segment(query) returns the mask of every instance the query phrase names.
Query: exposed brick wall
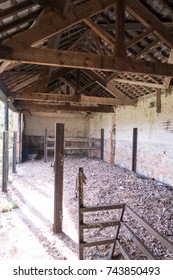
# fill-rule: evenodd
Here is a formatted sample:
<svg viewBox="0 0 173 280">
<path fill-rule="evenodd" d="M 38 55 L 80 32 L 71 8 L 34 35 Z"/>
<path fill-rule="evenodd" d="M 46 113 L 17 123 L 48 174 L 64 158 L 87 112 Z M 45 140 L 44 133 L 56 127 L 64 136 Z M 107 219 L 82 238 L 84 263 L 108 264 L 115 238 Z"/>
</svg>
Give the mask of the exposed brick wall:
<svg viewBox="0 0 173 280">
<path fill-rule="evenodd" d="M 119 107 L 116 111 L 116 121 L 117 125 L 116 130 L 116 148 L 115 163 L 126 168 L 131 169 L 132 165 L 132 140 L 133 128 L 138 128 L 137 164 L 137 172 L 173 186 L 173 178 L 172 174 L 173 166 L 173 95 L 166 96 L 162 96 L 162 110 L 160 114 L 156 113 L 156 106 L 150 108 L 150 103 L 155 101 L 155 97 L 144 99 L 139 102 L 137 107 Z"/>
</svg>

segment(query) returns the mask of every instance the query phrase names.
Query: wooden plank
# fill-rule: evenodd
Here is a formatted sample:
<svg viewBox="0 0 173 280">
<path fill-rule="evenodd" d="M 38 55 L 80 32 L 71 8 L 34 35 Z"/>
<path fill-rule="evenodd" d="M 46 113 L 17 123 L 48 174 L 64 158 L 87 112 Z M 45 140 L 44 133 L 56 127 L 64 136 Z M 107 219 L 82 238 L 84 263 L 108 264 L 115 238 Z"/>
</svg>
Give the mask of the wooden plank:
<svg viewBox="0 0 173 280">
<path fill-rule="evenodd" d="M 108 33 L 103 30 L 105 29 L 100 28 L 98 24 L 97 24 L 92 20 L 89 18 L 84 18 L 84 20 L 83 20 L 85 24 L 91 28 L 92 30 L 93 31 L 102 39 L 109 44 L 113 46 L 114 46 L 115 42 L 115 41 Z"/>
<path fill-rule="evenodd" d="M 80 167 L 77 175 L 76 184 L 78 200 L 78 245 L 79 243 L 78 254 L 79 260 L 83 260 L 83 247 L 82 249 L 81 244 L 83 241 L 83 229 L 81 228 L 81 224 L 83 224 L 83 216 L 81 212 L 81 208 L 83 208 L 83 192 L 84 192 L 83 188 L 84 182 L 84 178 L 83 167 Z"/>
<path fill-rule="evenodd" d="M 86 224 L 84 223 L 80 224 L 80 228 L 85 229 L 98 228 L 102 228 L 107 227 L 116 226 L 120 225 L 120 221 L 111 221 L 109 222 L 99 222 Z"/>
<path fill-rule="evenodd" d="M 100 211 L 114 210 L 119 209 L 123 209 L 125 206 L 125 204 L 116 204 L 114 205 L 109 205 L 101 206 L 85 207 L 81 208 L 81 213 L 91 212 Z"/>
<path fill-rule="evenodd" d="M 89 242 L 84 242 L 80 244 L 81 249 L 82 248 L 87 247 L 97 246 L 107 244 L 111 244 L 116 242 L 116 239 L 109 239 L 105 240 L 104 238 L 104 240 Z"/>
<path fill-rule="evenodd" d="M 133 137 L 132 152 L 132 171 L 135 172 L 136 172 L 137 160 L 137 142 L 138 130 L 137 128 L 133 128 Z"/>
<path fill-rule="evenodd" d="M 8 131 L 3 131 L 3 149 L 2 158 L 3 156 L 2 161 L 3 165 L 2 166 L 2 191 L 6 193 L 7 192 L 8 182 Z"/>
<path fill-rule="evenodd" d="M 101 148 L 100 159 L 103 160 L 104 160 L 104 129 L 101 129 Z"/>
<path fill-rule="evenodd" d="M 104 10 L 105 9 L 115 5 L 115 0 L 100 0 L 96 6 L 95 0 L 90 0 L 87 4 L 83 3 L 78 6 L 70 8 L 69 12 L 64 15 L 56 13 L 50 10 L 45 13 L 40 20 L 37 25 L 25 31 L 11 39 L 7 40 L 2 44 L 17 46 L 23 46 L 21 45 L 29 46 L 44 40 L 59 32 L 64 30 L 72 26 L 81 22 L 84 18 L 92 16 Z"/>
<path fill-rule="evenodd" d="M 136 0 L 130 1 L 132 0 L 126 0 L 126 3 L 127 11 L 131 14 L 145 26 L 145 27 L 154 29 L 154 34 L 170 48 L 173 48 L 173 42 L 172 38 L 171 33 L 161 22 L 158 18 L 143 5 L 140 1 Z"/>
<path fill-rule="evenodd" d="M 59 111 L 63 110 L 68 111 L 72 111 L 81 112 L 79 111 L 86 112 L 103 112 L 110 113 L 114 112 L 114 110 L 113 108 L 109 106 L 109 107 L 102 106 L 98 107 L 90 106 L 81 106 L 73 105 L 75 106 L 70 105 L 66 105 L 42 104 L 33 104 L 28 103 L 26 109 L 28 109 L 32 112 L 33 111 L 42 111 L 40 112 L 47 111 Z M 26 108 L 18 104 L 15 104 L 16 108 L 21 109 L 19 110 L 24 109 Z"/>
<path fill-rule="evenodd" d="M 159 90 L 157 90 L 156 95 L 156 109 L 157 107 L 156 111 L 157 113 L 161 113 L 161 91 Z"/>
<path fill-rule="evenodd" d="M 173 243 L 168 240 L 168 239 L 158 232 L 158 230 L 154 228 L 143 218 L 142 218 L 130 208 L 130 207 L 126 205 L 126 209 L 132 217 L 142 225 L 145 229 L 149 231 L 149 233 L 159 240 L 170 252 L 173 252 Z"/>
<path fill-rule="evenodd" d="M 85 53 L 74 52 L 54 50 L 48 49 L 42 49 L 26 47 L 25 49 L 17 49 L 5 48 L 2 46 L 0 46 L 0 59 L 4 60 L 19 61 L 23 63 L 41 65 L 45 65 L 57 67 L 73 68 L 94 70 L 113 71 L 118 71 L 132 73 L 144 74 L 160 76 L 173 76 L 173 66 L 172 64 L 156 62 L 151 62 L 142 60 L 138 60 L 130 58 L 109 56 L 104 55 L 100 55 Z"/>
<path fill-rule="evenodd" d="M 118 239 L 117 242 L 117 243 L 120 249 L 121 254 L 122 254 L 126 261 L 127 260 L 131 260 L 132 259 L 129 253 L 125 247 L 124 248 L 123 243 L 122 245 Z"/>
<path fill-rule="evenodd" d="M 148 82 L 139 81 L 131 80 L 120 78 L 115 78 L 114 81 L 119 83 L 126 84 L 135 85 L 145 87 L 160 89 L 164 89 L 165 88 L 163 84 L 160 84 Z"/>
<path fill-rule="evenodd" d="M 126 56 L 125 36 L 125 1 L 126 0 L 120 0 L 122 1 L 117 1 L 116 12 L 116 41 L 114 49 L 114 53 L 115 57 L 122 57 Z"/>
<path fill-rule="evenodd" d="M 47 140 L 48 136 L 47 138 L 48 135 L 47 128 L 45 129 L 44 140 L 44 162 L 47 162 L 47 145 L 48 143 L 47 144 L 48 138 Z"/>
<path fill-rule="evenodd" d="M 135 242 L 146 255 L 149 259 L 153 259 L 153 260 L 157 259 L 153 254 L 148 248 L 139 238 L 129 227 L 125 222 L 122 222 L 122 224 L 125 228 L 130 234 L 135 241 Z"/>
<path fill-rule="evenodd" d="M 62 232 L 63 212 L 63 171 L 64 161 L 63 157 L 64 145 L 64 124 L 60 123 L 56 123 L 55 126 L 55 167 L 54 165 L 55 173 L 55 178 L 54 197 L 54 222 L 53 229 L 54 233 L 57 233 Z"/>
<path fill-rule="evenodd" d="M 16 155 L 17 141 L 17 133 L 15 130 L 13 133 L 13 160 L 12 169 L 12 173 L 16 173 Z"/>
</svg>

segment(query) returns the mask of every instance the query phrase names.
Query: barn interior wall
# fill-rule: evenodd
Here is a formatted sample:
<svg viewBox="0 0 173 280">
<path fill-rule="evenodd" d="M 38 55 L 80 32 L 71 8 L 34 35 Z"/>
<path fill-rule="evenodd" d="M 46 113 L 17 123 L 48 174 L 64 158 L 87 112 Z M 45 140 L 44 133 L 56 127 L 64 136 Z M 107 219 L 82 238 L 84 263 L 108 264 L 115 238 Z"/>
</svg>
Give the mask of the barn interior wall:
<svg viewBox="0 0 173 280">
<path fill-rule="evenodd" d="M 88 137 L 89 132 L 88 117 L 83 113 L 57 113 L 50 117 L 46 116 L 25 116 L 24 125 L 25 123 L 24 136 L 24 146 L 23 151 L 24 149 L 27 153 L 31 153 L 36 151 L 41 154 L 43 153 L 44 145 L 44 139 L 45 129 L 47 128 L 49 137 L 50 136 L 54 136 L 55 132 L 55 123 L 64 123 L 65 127 L 65 137 Z"/>
<path fill-rule="evenodd" d="M 116 117 L 115 113 L 108 113 L 110 114 L 102 113 L 95 113 L 90 116 L 90 128 L 89 137 L 92 138 L 96 138 L 100 139 L 101 135 L 101 129 L 104 129 L 104 160 L 110 163 L 113 163 L 114 161 L 115 149 L 115 145 L 116 121 Z"/>
<path fill-rule="evenodd" d="M 137 107 L 119 107 L 116 111 L 116 150 L 115 163 L 130 170 L 132 166 L 132 142 L 133 128 L 138 128 L 137 153 L 137 172 L 173 186 L 173 179 L 172 175 L 173 165 L 173 95 L 167 95 L 169 96 L 162 95 L 162 106 L 161 113 L 156 113 L 156 97 L 154 96 L 150 98 L 145 98 L 139 101 Z M 154 108 L 153 106 L 154 101 Z"/>
</svg>

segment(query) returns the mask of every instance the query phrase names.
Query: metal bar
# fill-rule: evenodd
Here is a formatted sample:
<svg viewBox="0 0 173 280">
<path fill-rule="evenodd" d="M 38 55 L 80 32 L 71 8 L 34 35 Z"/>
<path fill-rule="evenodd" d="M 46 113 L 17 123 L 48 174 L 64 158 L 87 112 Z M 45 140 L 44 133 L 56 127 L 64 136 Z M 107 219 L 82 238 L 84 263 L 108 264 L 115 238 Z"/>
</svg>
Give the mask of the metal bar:
<svg viewBox="0 0 173 280">
<path fill-rule="evenodd" d="M 142 218 L 137 214 L 128 206 L 126 206 L 126 209 L 133 218 L 135 219 L 147 230 L 165 246 L 169 251 L 173 252 L 173 243 L 171 243 L 168 239 L 158 232 L 155 228 L 151 227 L 151 225 L 143 218 Z"/>
<path fill-rule="evenodd" d="M 4 131 L 3 134 L 3 162 L 2 179 L 2 190 L 3 192 L 7 192 L 8 178 L 8 131 Z"/>
<path fill-rule="evenodd" d="M 138 133 L 137 128 L 133 128 L 133 140 L 132 155 L 132 171 L 135 172 L 136 172 L 137 158 L 137 131 Z"/>
<path fill-rule="evenodd" d="M 105 210 L 109 210 L 120 209 L 125 207 L 125 204 L 124 203 L 122 204 L 111 205 L 103 206 L 87 207 L 85 207 L 81 208 L 81 213 L 90 212 L 101 211 Z"/>
<path fill-rule="evenodd" d="M 122 222 L 123 225 L 133 238 L 135 241 L 135 242 L 142 250 L 146 255 L 148 257 L 151 259 L 155 260 L 156 259 L 157 259 L 153 254 L 141 240 L 136 235 L 129 227 L 125 222 Z"/>
<path fill-rule="evenodd" d="M 47 137 L 48 133 L 47 132 L 47 128 L 45 129 L 44 142 L 44 162 L 47 162 L 47 144 L 48 138 Z"/>
<path fill-rule="evenodd" d="M 16 173 L 16 153 L 17 139 L 17 133 L 15 130 L 13 133 L 13 160 L 12 169 L 12 173 Z"/>
<path fill-rule="evenodd" d="M 64 161 L 63 157 L 64 143 L 64 124 L 58 123 L 56 123 L 55 126 L 55 167 L 54 165 L 55 173 L 55 177 L 54 196 L 54 228 L 53 226 L 54 233 L 62 232 L 63 208 L 63 171 Z"/>
<path fill-rule="evenodd" d="M 101 160 L 104 160 L 104 129 L 101 129 L 101 157 L 100 155 Z"/>
</svg>

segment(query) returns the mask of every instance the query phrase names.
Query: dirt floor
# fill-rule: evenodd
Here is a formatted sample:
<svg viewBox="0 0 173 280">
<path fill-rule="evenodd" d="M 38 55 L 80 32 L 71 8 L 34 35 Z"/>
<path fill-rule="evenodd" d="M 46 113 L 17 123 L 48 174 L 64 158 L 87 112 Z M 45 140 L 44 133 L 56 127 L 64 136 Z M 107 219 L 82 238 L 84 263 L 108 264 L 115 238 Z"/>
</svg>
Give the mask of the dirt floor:
<svg viewBox="0 0 173 280">
<path fill-rule="evenodd" d="M 0 193 L 0 242 L 1 246 L 0 255 L 0 260 L 14 259 L 18 260 L 37 259 L 66 259 L 71 260 L 78 259 L 78 204 L 75 196 L 76 180 L 76 176 L 80 167 L 83 167 L 87 180 L 85 187 L 84 197 L 85 205 L 89 206 L 104 205 L 119 203 L 125 203 L 132 208 L 155 228 L 173 243 L 173 191 L 170 187 L 149 179 L 144 178 L 125 169 L 107 163 L 98 159 L 90 159 L 85 157 L 73 156 L 66 156 L 64 162 L 64 193 L 63 226 L 63 233 L 55 235 L 52 230 L 53 220 L 54 198 L 54 174 L 51 162 L 45 163 L 41 160 L 28 161 L 17 166 L 17 173 L 11 175 L 8 194 Z M 173 254 L 166 249 L 143 228 L 131 221 L 125 215 L 125 219 L 129 224 L 133 224 L 135 232 L 152 251 L 158 259 L 173 259 Z M 137 247 L 129 235 L 123 231 L 119 233 L 122 242 L 131 254 L 133 259 L 146 259 L 146 257 Z M 109 253 L 109 245 L 102 248 L 93 248 L 85 251 L 85 259 L 96 259 L 103 256 L 106 257 Z M 110 235 L 110 237 L 114 236 L 115 229 L 110 227 L 109 232 L 100 229 L 86 232 L 86 238 L 96 239 L 96 236 L 101 237 Z M 111 219 L 116 215 L 110 212 L 104 217 Z M 92 221 L 98 221 L 99 215 L 92 216 Z"/>
</svg>

